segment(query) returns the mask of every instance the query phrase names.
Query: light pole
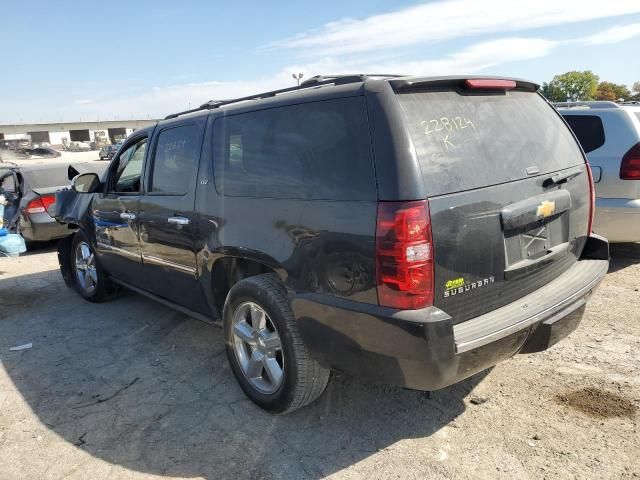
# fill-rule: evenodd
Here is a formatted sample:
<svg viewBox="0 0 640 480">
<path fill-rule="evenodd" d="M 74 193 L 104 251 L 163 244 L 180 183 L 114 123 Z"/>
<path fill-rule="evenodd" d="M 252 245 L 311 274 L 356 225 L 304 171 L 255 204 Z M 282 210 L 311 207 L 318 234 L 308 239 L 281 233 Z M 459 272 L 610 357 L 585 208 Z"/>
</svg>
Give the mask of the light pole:
<svg viewBox="0 0 640 480">
<path fill-rule="evenodd" d="M 300 84 L 300 82 L 304 75 L 301 71 L 300 73 L 293 73 L 292 76 L 297 82 L 298 87 Z"/>
</svg>

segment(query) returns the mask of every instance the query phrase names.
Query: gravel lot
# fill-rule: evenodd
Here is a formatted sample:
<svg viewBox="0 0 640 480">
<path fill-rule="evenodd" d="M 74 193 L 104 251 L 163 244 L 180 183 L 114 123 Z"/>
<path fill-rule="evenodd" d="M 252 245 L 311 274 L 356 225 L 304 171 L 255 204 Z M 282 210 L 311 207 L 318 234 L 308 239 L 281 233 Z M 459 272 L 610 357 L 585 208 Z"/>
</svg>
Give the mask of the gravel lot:
<svg viewBox="0 0 640 480">
<path fill-rule="evenodd" d="M 8 151 L 1 151 L 2 159 L 5 162 L 15 164 L 27 170 L 44 168 L 49 169 L 49 167 L 56 166 L 65 171 L 70 164 L 75 166 L 83 173 L 90 171 L 100 174 L 108 168 L 110 162 L 99 160 L 99 153 L 97 150 L 86 152 L 72 152 L 62 151 L 60 157 L 52 158 L 41 158 L 33 157 L 29 159 L 20 159 L 10 156 L 14 152 Z"/>
<path fill-rule="evenodd" d="M 288 416 L 270 416 L 246 400 L 226 364 L 221 331 L 134 294 L 129 294 L 109 304 L 92 305 L 64 287 L 59 274 L 52 245 L 17 259 L 0 259 L 0 479 L 31 478 L 307 478 L 635 478 L 640 477 L 640 436 L 638 429 L 640 398 L 640 244 L 614 246 L 610 273 L 589 304 L 583 323 L 573 335 L 543 354 L 519 356 L 454 387 L 429 394 L 384 386 L 336 374 L 324 396 L 316 404 Z M 11 347 L 33 342 L 32 349 L 10 352 Z"/>
<path fill-rule="evenodd" d="M 99 150 L 83 152 L 75 152 L 61 151 L 61 156 L 53 158 L 39 158 L 35 157 L 28 159 L 15 158 L 10 151 L 2 151 L 1 154 L 4 161 L 15 163 L 22 166 L 27 165 L 54 164 L 62 164 L 66 166 L 70 163 L 93 161 L 99 161 Z M 105 161 L 100 161 L 100 163 L 108 163 Z"/>
</svg>

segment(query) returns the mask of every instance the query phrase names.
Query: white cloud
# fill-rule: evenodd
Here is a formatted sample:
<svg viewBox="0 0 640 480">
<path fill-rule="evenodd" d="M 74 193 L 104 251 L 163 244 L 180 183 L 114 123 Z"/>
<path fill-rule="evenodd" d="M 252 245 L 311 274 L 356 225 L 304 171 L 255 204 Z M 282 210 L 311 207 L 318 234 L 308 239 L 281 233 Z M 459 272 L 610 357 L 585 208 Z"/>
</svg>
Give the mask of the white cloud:
<svg viewBox="0 0 640 480">
<path fill-rule="evenodd" d="M 585 43 L 591 45 L 597 45 L 617 43 L 640 35 L 640 23 L 634 23 L 636 24 L 623 25 L 619 25 L 611 28 L 604 31 L 587 37 L 582 40 Z"/>
<path fill-rule="evenodd" d="M 289 38 L 269 44 L 266 48 L 298 50 L 302 53 L 314 55 L 340 55 L 438 42 L 472 35 L 514 31 L 572 23 L 640 12 L 640 2 L 636 0 L 618 0 L 608 3 L 605 8 L 593 8 L 582 0 L 539 0 L 524 4 L 510 0 L 446 0 L 422 4 L 389 13 L 376 15 L 361 19 L 344 19 L 326 24 L 317 30 L 311 30 Z"/>
<path fill-rule="evenodd" d="M 292 73 L 302 72 L 305 79 L 318 74 L 337 74 L 363 72 L 376 72 L 418 75 L 445 75 L 488 72 L 497 73 L 502 65 L 544 57 L 568 44 L 594 44 L 618 42 L 639 34 L 637 23 L 613 28 L 577 39 L 554 40 L 539 38 L 509 37 L 474 43 L 449 55 L 438 54 L 437 49 L 430 49 L 431 57 L 425 58 L 402 60 L 388 51 L 353 55 L 326 57 L 309 62 L 291 65 L 275 73 L 249 80 L 225 81 L 212 81 L 153 87 L 136 95 L 95 97 L 91 100 L 70 101 L 63 105 L 50 105 L 43 109 L 43 101 L 35 100 L 30 103 L 9 99 L 0 99 L 0 111 L 6 115 L 15 112 L 14 117 L 25 121 L 38 120 L 48 121 L 101 119 L 150 118 L 162 117 L 170 113 L 195 107 L 209 100 L 233 98 L 295 85 Z M 55 118 L 40 118 L 43 111 L 55 112 Z M 30 113 L 36 117 L 29 118 Z"/>
<path fill-rule="evenodd" d="M 98 116 L 102 119 L 160 117 L 172 112 L 193 108 L 209 100 L 235 98 L 294 85 L 293 73 L 302 72 L 305 80 L 316 74 L 340 74 L 362 72 L 377 72 L 422 75 L 443 75 L 480 72 L 506 63 L 525 60 L 544 56 L 557 46 L 558 42 L 534 38 L 503 38 L 496 40 L 477 43 L 446 57 L 403 62 L 369 56 L 343 59 L 325 58 L 314 62 L 289 66 L 279 72 L 253 80 L 243 80 L 226 82 L 214 81 L 151 88 L 147 91 L 135 96 L 97 101 L 93 104 L 76 105 L 66 108 L 61 112 L 65 118 L 90 118 Z"/>
<path fill-rule="evenodd" d="M 377 66 L 373 66 L 371 71 L 379 71 L 405 73 L 417 75 L 448 75 L 480 72 L 504 64 L 517 61 L 522 61 L 546 56 L 560 43 L 548 40 L 535 38 L 505 38 L 474 44 L 463 50 L 441 59 L 388 63 Z"/>
<path fill-rule="evenodd" d="M 103 120 L 114 119 L 160 117 L 170 113 L 196 107 L 210 100 L 235 98 L 294 85 L 295 81 L 290 74 L 303 71 L 305 79 L 316 73 L 343 73 L 342 65 L 330 58 L 302 65 L 293 65 L 273 74 L 250 80 L 224 81 L 210 81 L 198 83 L 190 83 L 167 86 L 154 86 L 136 95 L 95 99 L 92 104 L 75 102 L 50 109 L 56 111 L 56 122 L 62 117 L 66 120 L 99 118 Z"/>
</svg>

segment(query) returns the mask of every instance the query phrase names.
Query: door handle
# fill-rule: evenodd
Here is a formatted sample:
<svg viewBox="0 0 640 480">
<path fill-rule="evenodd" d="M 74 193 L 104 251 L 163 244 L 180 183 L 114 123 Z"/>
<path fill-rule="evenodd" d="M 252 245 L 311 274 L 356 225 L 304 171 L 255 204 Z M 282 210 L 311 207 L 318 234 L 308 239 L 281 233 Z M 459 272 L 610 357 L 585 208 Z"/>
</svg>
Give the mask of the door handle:
<svg viewBox="0 0 640 480">
<path fill-rule="evenodd" d="M 191 222 L 188 218 L 180 216 L 175 216 L 167 218 L 167 221 L 172 224 L 181 225 L 187 225 Z"/>
<path fill-rule="evenodd" d="M 126 220 L 135 220 L 136 216 L 136 215 L 132 213 L 124 212 L 125 213 L 120 213 L 120 218 Z"/>
</svg>

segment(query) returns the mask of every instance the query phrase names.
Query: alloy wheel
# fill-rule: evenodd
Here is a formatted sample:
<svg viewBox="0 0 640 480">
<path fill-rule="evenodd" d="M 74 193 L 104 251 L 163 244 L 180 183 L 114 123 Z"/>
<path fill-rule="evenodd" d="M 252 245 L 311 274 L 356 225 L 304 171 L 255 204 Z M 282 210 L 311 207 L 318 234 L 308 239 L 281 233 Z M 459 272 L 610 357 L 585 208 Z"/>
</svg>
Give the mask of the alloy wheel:
<svg viewBox="0 0 640 480">
<path fill-rule="evenodd" d="M 272 394 L 276 392 L 282 383 L 284 375 L 284 355 L 281 340 L 275 326 L 266 313 L 259 305 L 253 302 L 244 302 L 237 307 L 233 315 L 233 337 L 234 351 L 239 364 L 244 375 L 251 385 L 260 392 L 266 394 Z"/>
<path fill-rule="evenodd" d="M 79 242 L 76 248 L 75 255 L 75 270 L 78 284 L 87 294 L 91 294 L 96 289 L 97 283 L 97 273 L 94 254 L 89 245 L 85 242 Z"/>
</svg>

